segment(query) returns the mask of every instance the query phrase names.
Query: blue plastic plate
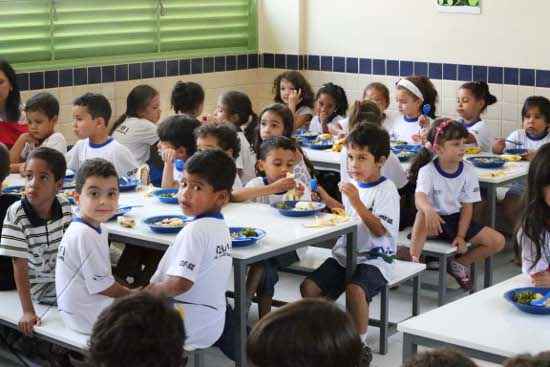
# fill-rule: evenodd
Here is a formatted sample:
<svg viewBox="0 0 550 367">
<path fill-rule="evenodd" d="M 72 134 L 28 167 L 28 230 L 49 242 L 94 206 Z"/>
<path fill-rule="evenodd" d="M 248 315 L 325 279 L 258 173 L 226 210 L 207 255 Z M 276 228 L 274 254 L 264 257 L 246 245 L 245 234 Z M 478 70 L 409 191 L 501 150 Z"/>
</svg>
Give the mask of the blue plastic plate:
<svg viewBox="0 0 550 367">
<path fill-rule="evenodd" d="M 331 141 L 330 143 L 318 144 L 311 144 L 305 145 L 311 149 L 320 150 L 325 150 L 330 149 L 333 147 L 333 143 Z"/>
<path fill-rule="evenodd" d="M 124 192 L 135 190 L 139 183 L 138 179 L 132 178 L 128 178 L 120 177 L 119 180 L 119 191 Z"/>
<path fill-rule="evenodd" d="M 230 232 L 232 239 L 232 247 L 244 247 L 249 246 L 254 244 L 258 241 L 265 237 L 266 233 L 265 231 L 257 228 L 243 227 L 230 227 Z M 246 229 L 251 229 L 256 232 L 257 236 L 252 236 L 248 237 L 240 236 L 237 234 Z"/>
<path fill-rule="evenodd" d="M 490 169 L 500 168 L 503 167 L 506 161 L 500 158 L 492 156 L 477 156 L 473 157 L 470 157 L 466 159 L 469 161 L 475 166 L 479 168 Z"/>
<path fill-rule="evenodd" d="M 509 148 L 511 149 L 506 149 L 504 152 L 507 154 L 519 155 L 523 155 L 528 153 L 528 150 L 524 148 Z"/>
<path fill-rule="evenodd" d="M 178 189 L 161 189 L 153 192 L 152 195 L 158 198 L 159 201 L 166 204 L 176 204 L 178 203 L 177 196 Z M 171 196 L 164 196 L 166 195 L 173 195 Z"/>
<path fill-rule="evenodd" d="M 119 207 L 115 213 L 109 220 L 113 220 L 117 218 L 119 216 L 127 214 L 134 206 L 126 206 L 124 207 Z"/>
<path fill-rule="evenodd" d="M 183 228 L 185 224 L 193 219 L 193 218 L 182 215 L 164 215 L 160 216 L 155 216 L 146 218 L 143 222 L 148 225 L 153 232 L 166 234 L 169 233 L 177 233 Z M 157 223 L 167 218 L 177 218 L 183 220 L 183 225 L 175 227 L 172 227 L 160 225 Z"/>
<path fill-rule="evenodd" d="M 405 162 L 409 160 L 417 154 L 411 151 L 400 151 L 398 152 L 394 152 L 395 156 L 396 155 L 400 162 Z"/>
<path fill-rule="evenodd" d="M 402 145 L 397 145 L 393 147 L 392 148 L 393 151 L 405 151 L 409 152 L 418 153 L 422 147 L 421 145 L 407 144 L 400 144 Z"/>
<path fill-rule="evenodd" d="M 290 217 L 301 217 L 310 216 L 324 209 L 327 206 L 323 203 L 319 202 L 312 202 L 315 208 L 310 210 L 296 210 L 295 206 L 298 201 L 285 201 L 270 205 L 279 211 L 282 215 Z"/>
<path fill-rule="evenodd" d="M 511 303 L 517 308 L 521 311 L 526 313 L 542 315 L 550 315 L 550 307 L 538 306 L 534 306 L 530 304 L 523 304 L 515 302 L 514 298 L 516 293 L 530 291 L 535 293 L 539 293 L 543 294 L 549 291 L 549 288 L 525 287 L 523 288 L 518 288 L 508 291 L 504 294 L 504 298 Z"/>
<path fill-rule="evenodd" d="M 19 195 L 23 194 L 24 190 L 24 186 L 16 185 L 14 186 L 9 186 L 3 189 L 3 193 L 10 194 Z"/>
<path fill-rule="evenodd" d="M 318 133 L 310 132 L 305 132 L 303 133 L 294 135 L 296 136 L 296 138 L 300 139 L 309 140 L 309 141 L 313 140 L 319 135 Z"/>
<path fill-rule="evenodd" d="M 75 174 L 73 170 L 67 169 L 66 172 L 64 179 L 64 181 L 73 181 L 75 177 Z"/>
</svg>

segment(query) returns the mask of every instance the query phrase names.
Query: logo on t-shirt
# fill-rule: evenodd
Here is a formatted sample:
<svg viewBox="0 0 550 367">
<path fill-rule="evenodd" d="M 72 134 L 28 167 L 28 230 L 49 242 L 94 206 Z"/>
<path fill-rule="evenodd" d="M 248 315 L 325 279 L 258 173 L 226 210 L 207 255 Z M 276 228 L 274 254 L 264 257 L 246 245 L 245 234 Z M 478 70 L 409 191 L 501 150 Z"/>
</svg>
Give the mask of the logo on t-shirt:
<svg viewBox="0 0 550 367">
<path fill-rule="evenodd" d="M 183 268 L 185 268 L 191 271 L 193 271 L 196 265 L 186 260 L 183 260 L 179 262 L 179 266 Z"/>
<path fill-rule="evenodd" d="M 120 133 L 124 135 L 126 135 L 129 130 L 129 129 L 126 125 L 122 125 L 116 130 Z"/>
<path fill-rule="evenodd" d="M 218 259 L 227 256 L 231 256 L 231 244 L 229 243 L 225 245 L 218 245 L 216 248 L 216 254 L 215 259 Z"/>
</svg>

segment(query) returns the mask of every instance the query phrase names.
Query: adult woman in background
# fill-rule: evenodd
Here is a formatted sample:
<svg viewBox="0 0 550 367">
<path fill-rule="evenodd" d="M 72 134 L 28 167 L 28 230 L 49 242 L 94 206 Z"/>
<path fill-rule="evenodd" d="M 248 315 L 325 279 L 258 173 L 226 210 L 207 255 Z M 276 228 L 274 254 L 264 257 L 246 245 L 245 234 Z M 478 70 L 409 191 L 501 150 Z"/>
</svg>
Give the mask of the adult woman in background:
<svg viewBox="0 0 550 367">
<path fill-rule="evenodd" d="M 7 61 L 0 59 L 0 142 L 11 148 L 19 136 L 23 133 L 27 132 L 28 128 L 21 110 L 21 100 L 19 88 L 16 81 L 16 76 L 15 72 L 11 66 Z"/>
</svg>

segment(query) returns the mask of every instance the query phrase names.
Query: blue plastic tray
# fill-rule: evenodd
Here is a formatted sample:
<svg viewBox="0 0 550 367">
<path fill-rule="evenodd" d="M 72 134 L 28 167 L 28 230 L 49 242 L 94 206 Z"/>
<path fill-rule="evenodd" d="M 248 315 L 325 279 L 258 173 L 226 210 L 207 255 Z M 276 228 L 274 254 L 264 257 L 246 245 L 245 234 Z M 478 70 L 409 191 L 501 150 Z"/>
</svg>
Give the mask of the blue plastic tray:
<svg viewBox="0 0 550 367">
<path fill-rule="evenodd" d="M 490 169 L 500 168 L 503 167 L 506 161 L 500 158 L 492 156 L 478 156 L 474 157 L 470 157 L 466 159 L 469 161 L 475 166 L 479 168 Z"/>
<path fill-rule="evenodd" d="M 178 218 L 183 220 L 184 224 L 192 220 L 193 218 L 182 215 L 164 215 L 160 216 L 155 216 L 146 218 L 143 222 L 148 225 L 153 232 L 166 234 L 171 233 L 178 233 L 184 226 L 174 227 L 169 227 L 161 226 L 154 224 L 164 219 L 171 218 Z"/>
<path fill-rule="evenodd" d="M 528 150 L 524 148 L 512 148 L 508 149 L 504 149 L 506 150 L 504 152 L 507 154 L 519 155 L 523 155 L 528 153 Z"/>
<path fill-rule="evenodd" d="M 159 201 L 166 204 L 177 204 L 178 202 L 177 195 L 178 189 L 161 189 L 153 192 L 152 195 L 158 198 Z M 176 196 L 172 197 L 162 197 L 159 195 L 163 195 L 166 194 L 176 194 Z"/>
<path fill-rule="evenodd" d="M 523 292 L 530 291 L 535 293 L 539 293 L 543 294 L 549 291 L 549 288 L 525 287 L 523 288 L 519 288 L 513 289 L 509 291 L 504 294 L 504 298 L 511 303 L 517 308 L 521 311 L 526 313 L 542 315 L 550 315 L 550 307 L 539 306 L 535 306 L 528 304 L 521 304 L 514 301 L 514 296 L 516 292 Z"/>
<path fill-rule="evenodd" d="M 265 237 L 266 233 L 265 231 L 257 228 L 252 228 L 257 234 L 257 236 L 251 237 L 244 237 L 232 238 L 232 247 L 244 247 L 249 246 L 254 244 L 258 241 Z M 251 227 L 230 227 L 230 234 L 238 233 L 245 229 Z"/>
<path fill-rule="evenodd" d="M 284 201 L 279 203 L 273 204 L 271 206 L 279 211 L 282 215 L 290 217 L 301 217 L 310 216 L 324 209 L 327 206 L 323 203 L 319 202 L 311 202 L 315 204 L 315 209 L 309 210 L 295 210 L 294 207 L 298 201 Z M 281 205 L 284 205 L 284 208 L 281 208 Z"/>
<path fill-rule="evenodd" d="M 135 190 L 139 183 L 140 182 L 136 179 L 132 178 L 126 178 L 123 177 L 119 178 L 119 191 L 124 192 Z"/>
<path fill-rule="evenodd" d="M 393 147 L 392 148 L 393 151 L 406 151 L 416 153 L 418 153 L 422 147 L 421 145 L 407 144 L 403 144 L 401 145 L 397 145 Z"/>
</svg>

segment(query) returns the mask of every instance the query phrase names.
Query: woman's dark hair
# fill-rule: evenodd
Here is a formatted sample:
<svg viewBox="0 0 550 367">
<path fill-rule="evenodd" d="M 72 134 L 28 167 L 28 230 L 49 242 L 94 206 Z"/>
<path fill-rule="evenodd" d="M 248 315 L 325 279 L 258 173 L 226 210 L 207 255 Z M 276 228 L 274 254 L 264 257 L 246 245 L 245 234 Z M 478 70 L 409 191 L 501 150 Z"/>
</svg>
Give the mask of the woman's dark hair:
<svg viewBox="0 0 550 367">
<path fill-rule="evenodd" d="M 255 135 L 255 130 L 258 125 L 258 117 L 253 110 L 252 103 L 249 97 L 244 93 L 237 91 L 231 91 L 224 93 L 221 97 L 221 103 L 224 107 L 225 112 L 229 115 L 237 115 L 238 121 L 233 122 L 237 131 L 241 131 L 241 125 L 248 124 L 244 131 L 245 136 L 251 145 L 254 145 Z"/>
<path fill-rule="evenodd" d="M 329 117 L 329 121 L 333 119 L 337 115 L 345 116 L 349 106 L 346 94 L 343 88 L 330 82 L 323 85 L 317 92 L 315 99 L 317 101 L 322 94 L 326 94 L 330 96 L 335 100 L 336 108 L 332 116 Z"/>
<path fill-rule="evenodd" d="M 525 101 L 521 111 L 522 119 L 524 119 L 529 109 L 536 107 L 539 109 L 541 115 L 543 116 L 546 123 L 550 125 L 550 101 L 546 97 L 540 96 L 529 96 Z"/>
<path fill-rule="evenodd" d="M 428 130 L 427 140 L 431 145 L 431 150 L 423 146 L 412 163 L 409 172 L 409 181 L 415 184 L 417 179 L 419 170 L 433 159 L 434 154 L 432 150 L 435 144 L 442 146 L 446 141 L 458 139 L 466 139 L 468 136 L 468 132 L 464 125 L 454 120 L 447 118 L 438 118 L 432 125 L 429 131 Z"/>
<path fill-rule="evenodd" d="M 256 130 L 254 146 L 254 151 L 258 154 L 262 143 L 262 139 L 260 134 L 261 126 L 261 120 L 265 113 L 270 112 L 277 114 L 281 118 L 283 122 L 283 136 L 290 138 L 292 135 L 294 127 L 294 120 L 293 115 L 289 108 L 285 104 L 281 103 L 275 103 L 268 106 L 261 111 L 258 118 L 259 122 L 258 127 Z"/>
<path fill-rule="evenodd" d="M 488 84 L 483 81 L 474 81 L 472 82 L 468 82 L 463 84 L 459 89 L 465 89 L 469 91 L 473 95 L 476 100 L 482 100 L 485 102 L 483 107 L 480 112 L 484 112 L 487 107 L 497 102 L 497 98 L 490 93 Z"/>
<path fill-rule="evenodd" d="M 348 314 L 338 308 L 334 303 L 325 300 L 309 298 L 287 305 L 269 314 L 258 322 L 251 331 L 247 343 L 247 352 L 249 360 L 256 366 L 263 367 L 357 367 L 359 364 L 362 347 L 361 341 Z"/>
<path fill-rule="evenodd" d="M 112 367 L 127 366 L 144 367 L 148 366 L 171 367 L 181 367 L 184 355 L 183 346 L 186 335 L 183 321 L 180 315 L 167 300 L 156 297 L 146 292 L 141 292 L 133 295 L 115 300 L 112 305 L 103 310 L 94 325 L 89 344 L 89 354 L 87 362 L 92 366 Z"/>
<path fill-rule="evenodd" d="M 205 97 L 205 92 L 200 84 L 192 82 L 186 82 L 178 81 L 173 88 L 171 96 L 171 104 L 172 108 L 176 114 L 183 113 L 192 115 L 198 109 L 200 105 L 204 103 Z"/>
<path fill-rule="evenodd" d="M 278 103 L 284 103 L 281 96 L 280 89 L 281 80 L 285 80 L 291 83 L 294 87 L 296 91 L 301 90 L 301 96 L 302 100 L 300 102 L 296 107 L 298 109 L 303 106 L 307 106 L 313 109 L 314 101 L 314 95 L 311 86 L 307 80 L 300 72 L 296 71 L 287 71 L 277 76 L 278 77 L 274 80 L 273 87 L 274 101 Z"/>
<path fill-rule="evenodd" d="M 430 112 L 426 115 L 435 120 L 436 116 L 436 105 L 438 97 L 438 93 L 430 79 L 424 76 L 410 76 L 406 78 L 406 79 L 413 83 L 420 91 L 422 94 L 424 99 L 423 104 L 426 104 L 430 106 Z M 403 87 L 398 86 L 397 88 L 405 91 L 409 94 L 416 99 L 418 99 L 418 97 L 407 89 Z M 422 105 L 418 112 L 422 114 Z"/>
<path fill-rule="evenodd" d="M 389 106 L 390 102 L 390 93 L 388 88 L 383 84 L 379 82 L 372 82 L 366 86 L 363 92 L 363 99 L 366 99 L 366 95 L 368 90 L 372 89 L 377 91 L 382 94 L 386 101 L 387 106 Z"/>
<path fill-rule="evenodd" d="M 531 162 L 529 168 L 527 182 L 527 189 L 523 197 L 524 203 L 524 210 L 521 222 L 522 235 L 521 244 L 526 236 L 534 245 L 535 260 L 532 267 L 541 259 L 542 254 L 542 250 L 545 245 L 545 234 L 550 228 L 545 221 L 550 217 L 550 207 L 546 204 L 544 192 L 544 188 L 550 184 L 550 144 L 548 143 L 540 148 Z M 520 245 L 516 242 L 516 251 Z"/>
<path fill-rule="evenodd" d="M 363 100 L 361 101 L 355 101 L 352 107 L 349 117 L 349 131 L 352 131 L 354 127 L 363 122 L 369 122 L 374 124 L 380 126 L 382 125 L 383 117 L 382 111 L 378 107 L 375 102 L 368 100 Z"/>
<path fill-rule="evenodd" d="M 148 85 L 139 85 L 134 87 L 127 97 L 127 105 L 125 113 L 120 116 L 114 123 L 110 131 L 111 136 L 117 128 L 129 117 L 133 117 L 138 118 L 138 115 L 145 110 L 153 98 L 159 95 L 158 91 L 152 87 Z"/>
<path fill-rule="evenodd" d="M 277 149 L 281 149 L 295 151 L 297 150 L 297 144 L 293 139 L 282 136 L 277 137 L 273 137 L 264 141 L 261 145 L 258 155 L 258 160 L 265 160 L 271 151 Z"/>
<path fill-rule="evenodd" d="M 20 111 L 21 102 L 20 89 L 17 83 L 15 70 L 11 66 L 6 60 L 0 59 L 0 69 L 6 76 L 11 86 L 11 90 L 6 100 L 5 107 L 6 120 L 9 122 L 18 122 L 21 117 L 21 109 Z"/>
<path fill-rule="evenodd" d="M 237 134 L 236 130 L 231 126 L 227 124 L 218 124 L 210 123 L 201 126 L 196 129 L 194 133 L 196 138 L 210 136 L 215 137 L 217 141 L 220 148 L 224 151 L 231 149 L 233 155 L 233 159 L 237 159 L 239 155 L 240 151 L 240 141 Z"/>
<path fill-rule="evenodd" d="M 404 363 L 403 367 L 477 367 L 477 365 L 469 358 L 459 351 L 451 348 L 444 348 L 422 352 L 415 355 L 409 360 Z"/>
<path fill-rule="evenodd" d="M 66 160 L 64 155 L 58 151 L 54 149 L 47 147 L 38 147 L 32 151 L 29 155 L 26 160 L 26 164 L 33 159 L 39 159 L 45 162 L 54 175 L 55 181 L 58 181 L 64 178 L 66 173 Z"/>
</svg>

